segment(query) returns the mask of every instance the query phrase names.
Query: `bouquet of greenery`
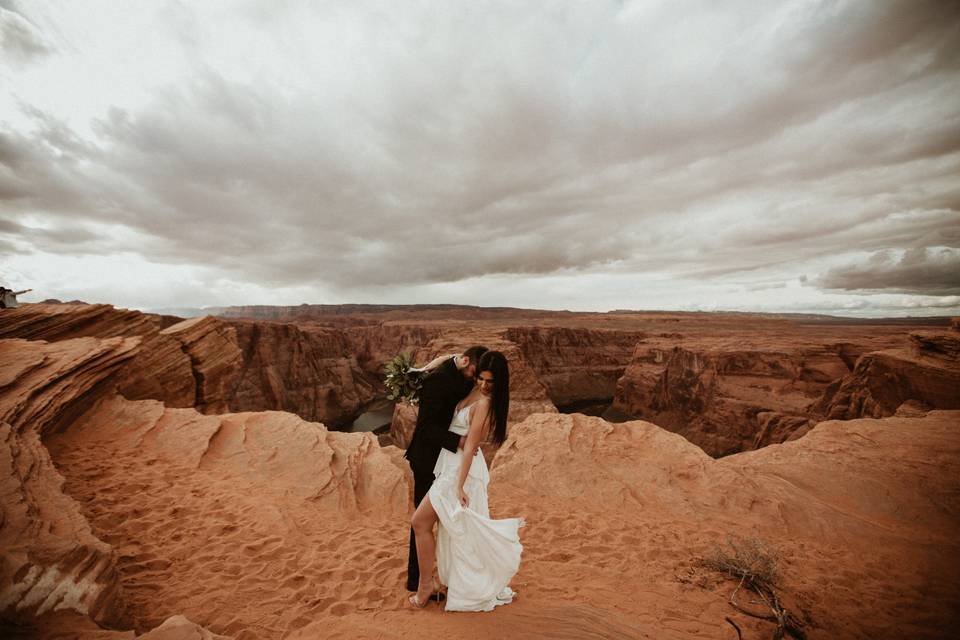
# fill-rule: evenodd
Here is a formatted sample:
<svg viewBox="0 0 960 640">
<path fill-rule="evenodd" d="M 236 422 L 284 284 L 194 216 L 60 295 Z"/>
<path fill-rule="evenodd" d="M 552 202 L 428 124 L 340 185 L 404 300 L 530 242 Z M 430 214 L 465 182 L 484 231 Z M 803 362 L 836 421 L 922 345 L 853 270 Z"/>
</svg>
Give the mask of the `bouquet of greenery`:
<svg viewBox="0 0 960 640">
<path fill-rule="evenodd" d="M 397 401 L 406 402 L 412 405 L 417 405 L 419 400 L 418 396 L 424 374 L 422 370 L 413 367 L 410 353 L 400 353 L 385 364 L 386 378 L 385 385 L 388 391 L 388 399 Z"/>
</svg>

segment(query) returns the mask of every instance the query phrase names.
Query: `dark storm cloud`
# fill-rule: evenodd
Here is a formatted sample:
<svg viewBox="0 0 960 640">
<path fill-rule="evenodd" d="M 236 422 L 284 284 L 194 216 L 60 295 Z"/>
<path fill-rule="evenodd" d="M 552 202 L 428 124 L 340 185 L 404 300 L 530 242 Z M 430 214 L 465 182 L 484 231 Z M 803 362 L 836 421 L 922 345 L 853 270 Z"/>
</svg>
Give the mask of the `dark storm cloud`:
<svg viewBox="0 0 960 640">
<path fill-rule="evenodd" d="M 874 253 L 867 262 L 830 269 L 821 279 L 818 285 L 830 289 L 861 290 L 877 290 L 934 295 L 960 295 L 960 253 L 946 249 L 938 250 L 919 248 L 907 251 L 898 258 L 887 252 Z"/>
<path fill-rule="evenodd" d="M 341 288 L 459 281 L 490 274 L 657 273 L 696 279 L 758 276 L 746 290 L 778 288 L 795 273 L 849 252 L 924 251 L 926 269 L 908 264 L 838 267 L 809 282 L 833 289 L 878 289 L 929 293 L 954 291 L 935 247 L 957 247 L 960 155 L 960 16 L 953 2 L 832 3 L 704 5 L 678 19 L 672 3 L 574 4 L 406 7 L 354 3 L 340 8 L 283 6 L 241 24 L 272 43 L 241 71 L 213 60 L 212 32 L 182 4 L 158 13 L 191 65 L 180 81 L 164 84 L 135 106 L 113 106 L 94 120 L 90 140 L 41 108 L 21 107 L 33 128 L 0 126 L 0 216 L 31 214 L 44 224 L 9 230 L 6 235 L 45 251 L 136 251 L 150 261 L 211 266 L 233 279 L 273 286 L 322 282 Z M 116 240 L 102 229 L 122 226 Z"/>
</svg>

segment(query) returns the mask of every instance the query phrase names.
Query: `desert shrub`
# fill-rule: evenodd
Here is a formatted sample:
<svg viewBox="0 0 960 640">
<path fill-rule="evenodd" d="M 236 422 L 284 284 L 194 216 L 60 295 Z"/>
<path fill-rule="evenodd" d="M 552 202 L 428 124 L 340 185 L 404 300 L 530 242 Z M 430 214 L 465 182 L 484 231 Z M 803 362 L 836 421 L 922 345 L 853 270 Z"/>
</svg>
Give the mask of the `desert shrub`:
<svg viewBox="0 0 960 640">
<path fill-rule="evenodd" d="M 729 599 L 730 604 L 739 611 L 750 616 L 775 622 L 777 626 L 772 637 L 776 640 L 783 639 L 785 632 L 802 640 L 806 637 L 802 629 L 802 623 L 783 606 L 777 594 L 777 589 L 781 583 L 779 556 L 775 550 L 758 538 L 742 538 L 731 536 L 726 539 L 726 545 L 717 545 L 707 557 L 701 560 L 701 565 L 739 581 Z M 759 601 L 753 600 L 750 605 L 763 605 L 767 611 L 757 611 L 741 604 L 736 598 L 738 593 L 743 587 L 760 597 Z M 740 629 L 727 617 L 728 622 L 733 625 L 740 638 Z"/>
<path fill-rule="evenodd" d="M 725 546 L 717 545 L 702 563 L 709 568 L 739 580 L 743 579 L 745 586 L 774 587 L 780 584 L 779 562 L 776 552 L 759 538 L 748 538 L 728 537 Z"/>
</svg>

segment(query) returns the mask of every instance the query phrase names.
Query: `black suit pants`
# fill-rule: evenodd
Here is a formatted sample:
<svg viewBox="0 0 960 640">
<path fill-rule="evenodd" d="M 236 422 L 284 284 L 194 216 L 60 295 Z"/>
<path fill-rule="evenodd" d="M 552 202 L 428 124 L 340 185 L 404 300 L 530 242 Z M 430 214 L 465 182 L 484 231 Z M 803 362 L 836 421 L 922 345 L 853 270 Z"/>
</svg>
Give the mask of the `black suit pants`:
<svg viewBox="0 0 960 640">
<path fill-rule="evenodd" d="M 410 591 L 417 591 L 419 582 L 419 567 L 414 530 L 411 527 L 410 531 L 407 588 Z M 434 481 L 434 476 L 432 470 L 428 473 L 418 473 L 414 470 L 414 498 L 415 508 L 418 507 L 423 499 L 429 491 Z"/>
</svg>

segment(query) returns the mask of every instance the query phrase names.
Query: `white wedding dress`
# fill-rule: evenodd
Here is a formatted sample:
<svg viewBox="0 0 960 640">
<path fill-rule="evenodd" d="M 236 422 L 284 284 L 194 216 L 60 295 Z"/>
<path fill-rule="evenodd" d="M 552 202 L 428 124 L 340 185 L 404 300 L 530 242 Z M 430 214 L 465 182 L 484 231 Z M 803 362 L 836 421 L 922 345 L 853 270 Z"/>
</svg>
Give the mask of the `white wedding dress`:
<svg viewBox="0 0 960 640">
<path fill-rule="evenodd" d="M 469 506 L 464 508 L 457 497 L 457 483 L 463 451 L 459 449 L 456 454 L 442 448 L 434 470 L 435 480 L 428 494 L 439 519 L 437 539 L 437 566 L 441 583 L 447 586 L 446 611 L 490 611 L 496 606 L 511 602 L 515 594 L 508 584 L 519 568 L 522 546 L 519 540 L 519 528 L 523 526 L 523 520 L 519 518 L 494 520 L 489 517 L 487 493 L 489 473 L 482 453 L 479 449 L 473 460 L 463 488 L 469 499 Z M 468 433 L 470 405 L 456 412 L 449 430 L 461 435 Z"/>
</svg>

